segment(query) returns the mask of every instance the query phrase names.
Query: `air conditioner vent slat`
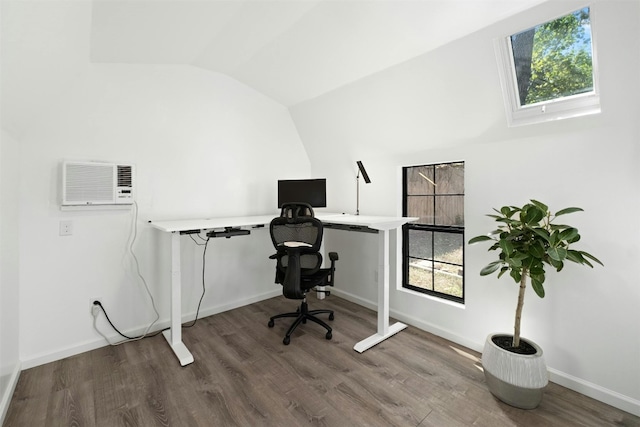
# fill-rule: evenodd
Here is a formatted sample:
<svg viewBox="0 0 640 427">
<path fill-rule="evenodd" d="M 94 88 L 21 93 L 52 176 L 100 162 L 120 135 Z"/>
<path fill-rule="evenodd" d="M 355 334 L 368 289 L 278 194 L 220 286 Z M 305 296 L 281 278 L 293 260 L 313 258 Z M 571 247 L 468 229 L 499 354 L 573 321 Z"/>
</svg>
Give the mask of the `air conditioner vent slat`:
<svg viewBox="0 0 640 427">
<path fill-rule="evenodd" d="M 132 187 L 132 167 L 130 166 L 118 165 L 117 168 L 118 187 Z"/>
</svg>

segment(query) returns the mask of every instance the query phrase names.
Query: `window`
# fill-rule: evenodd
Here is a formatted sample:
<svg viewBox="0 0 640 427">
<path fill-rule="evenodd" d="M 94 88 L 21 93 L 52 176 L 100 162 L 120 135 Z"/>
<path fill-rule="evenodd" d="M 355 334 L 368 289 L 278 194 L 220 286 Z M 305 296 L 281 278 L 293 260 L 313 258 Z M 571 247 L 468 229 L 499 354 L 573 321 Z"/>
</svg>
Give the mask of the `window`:
<svg viewBox="0 0 640 427">
<path fill-rule="evenodd" d="M 513 126 L 599 113 L 600 108 L 592 31 L 592 20 L 590 8 L 586 7 L 559 18 L 511 35 L 495 43 L 500 63 L 499 68 L 509 125 Z"/>
<path fill-rule="evenodd" d="M 406 224 L 403 228 L 403 287 L 416 291 L 459 302 L 464 302 L 464 162 L 407 167 L 403 167 L 403 216 L 420 217 L 417 221 Z"/>
</svg>

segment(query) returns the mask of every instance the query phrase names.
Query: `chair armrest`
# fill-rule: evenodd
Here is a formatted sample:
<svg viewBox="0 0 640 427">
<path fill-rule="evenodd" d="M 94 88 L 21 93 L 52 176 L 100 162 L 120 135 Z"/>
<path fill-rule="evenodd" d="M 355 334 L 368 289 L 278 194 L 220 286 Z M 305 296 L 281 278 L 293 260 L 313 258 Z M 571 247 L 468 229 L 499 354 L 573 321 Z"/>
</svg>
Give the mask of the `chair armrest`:
<svg viewBox="0 0 640 427">
<path fill-rule="evenodd" d="M 329 267 L 331 272 L 327 279 L 328 281 L 327 285 L 330 286 L 334 286 L 335 263 L 339 258 L 338 253 L 336 252 L 330 252 L 328 253 L 329 257 L 330 261 L 331 259 L 330 267 Z M 329 295 L 329 292 L 327 292 L 327 295 Z"/>
<path fill-rule="evenodd" d="M 269 259 L 277 259 L 278 255 L 277 253 L 275 254 L 273 254 L 269 256 Z"/>
</svg>

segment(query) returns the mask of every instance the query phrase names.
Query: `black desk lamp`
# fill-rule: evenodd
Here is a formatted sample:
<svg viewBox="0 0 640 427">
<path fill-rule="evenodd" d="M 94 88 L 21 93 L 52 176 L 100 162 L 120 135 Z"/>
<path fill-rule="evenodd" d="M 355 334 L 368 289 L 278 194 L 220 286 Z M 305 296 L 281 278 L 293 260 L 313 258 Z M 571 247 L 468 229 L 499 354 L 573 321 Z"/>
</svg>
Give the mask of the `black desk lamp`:
<svg viewBox="0 0 640 427">
<path fill-rule="evenodd" d="M 364 180 L 366 184 L 371 183 L 371 181 L 361 161 L 357 161 L 358 170 L 357 179 L 357 202 L 356 215 L 359 215 L 359 183 L 360 175 L 361 173 Z"/>
</svg>

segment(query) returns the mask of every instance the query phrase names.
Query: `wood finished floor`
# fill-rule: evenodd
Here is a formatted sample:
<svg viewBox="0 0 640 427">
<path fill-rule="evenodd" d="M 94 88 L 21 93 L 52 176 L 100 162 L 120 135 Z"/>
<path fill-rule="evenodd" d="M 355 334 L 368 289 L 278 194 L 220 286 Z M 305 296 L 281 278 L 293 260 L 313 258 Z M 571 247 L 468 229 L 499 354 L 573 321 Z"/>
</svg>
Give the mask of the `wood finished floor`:
<svg viewBox="0 0 640 427">
<path fill-rule="evenodd" d="M 281 342 L 291 319 L 281 319 L 272 330 L 267 327 L 268 316 L 295 308 L 295 302 L 279 297 L 202 319 L 192 328 L 184 329 L 183 340 L 196 358 L 193 364 L 181 368 L 162 336 L 114 347 L 106 347 L 27 370 L 22 372 L 3 425 L 7 427 L 70 426 L 279 426 L 487 426 L 640 426 L 640 418 L 616 409 L 552 383 L 547 387 L 541 406 L 534 410 L 520 410 L 498 402 L 486 389 L 478 353 L 412 327 L 360 355 L 351 348 L 356 342 L 375 331 L 376 313 L 331 295 L 325 302 L 310 298 L 311 308 L 331 308 L 335 310 L 333 339 L 327 342 L 323 329 L 312 323 L 300 326 L 287 347 Z"/>
</svg>

